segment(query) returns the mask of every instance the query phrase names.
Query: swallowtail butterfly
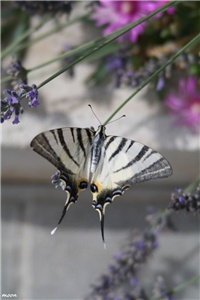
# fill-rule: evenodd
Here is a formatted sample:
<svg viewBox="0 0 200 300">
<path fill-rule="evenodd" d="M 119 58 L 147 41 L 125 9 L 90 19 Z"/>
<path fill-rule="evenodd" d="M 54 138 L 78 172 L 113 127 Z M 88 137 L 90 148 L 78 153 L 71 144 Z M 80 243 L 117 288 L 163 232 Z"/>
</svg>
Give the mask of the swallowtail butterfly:
<svg viewBox="0 0 200 300">
<path fill-rule="evenodd" d="M 41 133 L 34 138 L 31 143 L 33 150 L 48 160 L 58 169 L 57 180 L 61 186 L 67 193 L 67 197 L 62 214 L 57 226 L 60 224 L 69 206 L 77 201 L 80 192 L 89 186 L 92 193 L 93 200 L 92 205 L 98 212 L 100 217 L 102 238 L 104 243 L 104 218 L 106 206 L 111 203 L 116 196 L 120 196 L 133 184 L 159 178 L 169 177 L 172 173 L 172 169 L 168 161 L 160 154 L 147 146 L 133 140 L 117 136 L 107 136 L 105 133 L 105 126 L 100 125 L 96 131 L 92 128 L 61 128 L 48 131 Z M 56 231 L 57 227 L 52 231 L 52 235 Z"/>
</svg>

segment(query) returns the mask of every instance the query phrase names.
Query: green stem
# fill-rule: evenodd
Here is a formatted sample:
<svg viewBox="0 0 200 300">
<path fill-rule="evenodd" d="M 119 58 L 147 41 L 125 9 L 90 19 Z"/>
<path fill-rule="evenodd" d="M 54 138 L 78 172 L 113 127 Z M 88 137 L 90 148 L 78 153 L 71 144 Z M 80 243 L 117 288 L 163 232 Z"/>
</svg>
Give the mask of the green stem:
<svg viewBox="0 0 200 300">
<path fill-rule="evenodd" d="M 200 275 L 198 275 L 181 284 L 172 289 L 172 292 L 175 293 L 180 291 L 188 287 L 189 286 L 193 285 L 199 282 L 200 280 Z"/>
<path fill-rule="evenodd" d="M 1 58 L 3 58 L 12 52 L 13 50 L 17 45 L 31 34 L 38 30 L 41 27 L 49 20 L 53 17 L 51 16 L 47 15 L 49 16 L 44 17 L 40 23 L 36 26 L 33 28 L 28 29 L 27 31 L 18 38 L 3 51 L 2 50 Z"/>
<path fill-rule="evenodd" d="M 183 47 L 175 54 L 162 66 L 147 79 L 137 88 L 135 92 L 130 95 L 119 107 L 115 110 L 105 122 L 104 125 L 105 125 L 121 110 L 128 102 L 152 80 L 156 78 L 166 67 L 172 63 L 175 59 L 189 48 L 200 42 L 200 34 L 199 34 L 195 37 Z"/>
<path fill-rule="evenodd" d="M 150 18 L 160 12 L 164 11 L 168 8 L 176 3 L 178 1 L 171 1 L 171 2 L 155 11 L 147 16 L 142 18 L 138 21 L 130 24 L 120 29 L 109 35 L 104 37 L 88 43 L 82 46 L 77 49 L 70 51 L 66 54 L 60 56 L 55 59 L 38 66 L 37 66 L 30 70 L 28 71 L 32 71 L 45 66 L 62 58 L 76 54 L 80 52 L 81 49 L 81 51 L 86 50 L 92 46 L 93 46 L 92 50 L 88 50 L 88 52 L 84 55 L 82 55 L 71 63 L 68 66 L 61 69 L 57 72 L 48 78 L 39 85 L 38 84 L 38 89 L 45 85 L 47 83 L 54 79 L 61 74 L 78 63 L 82 61 L 89 56 L 95 52 L 99 50 L 116 39 L 123 34 L 124 34 L 134 27 Z M 112 37 L 107 40 L 105 40 L 109 37 Z"/>
<path fill-rule="evenodd" d="M 166 289 L 167 292 L 172 295 L 185 289 L 189 286 L 193 285 L 199 282 L 200 280 L 200 275 L 198 275 L 194 277 L 183 283 L 182 283 L 179 285 L 171 289 Z M 163 299 L 163 296 L 158 296 L 160 297 L 153 297 L 149 299 L 151 300 L 159 300 Z"/>
<path fill-rule="evenodd" d="M 197 179 L 184 189 L 184 192 L 187 193 L 193 192 L 197 187 L 200 183 L 200 175 Z"/>
</svg>

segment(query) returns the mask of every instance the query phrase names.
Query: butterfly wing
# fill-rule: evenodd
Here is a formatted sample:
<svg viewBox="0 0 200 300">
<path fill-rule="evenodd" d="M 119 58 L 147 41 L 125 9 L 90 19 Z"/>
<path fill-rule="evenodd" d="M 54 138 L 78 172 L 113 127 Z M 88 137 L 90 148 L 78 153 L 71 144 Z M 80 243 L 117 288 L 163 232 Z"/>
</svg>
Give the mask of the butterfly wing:
<svg viewBox="0 0 200 300">
<path fill-rule="evenodd" d="M 44 132 L 38 135 L 32 140 L 31 145 L 34 151 L 41 155 L 49 161 L 58 169 L 60 173 L 59 178 L 64 184 L 65 190 L 67 193 L 67 199 L 60 219 L 58 224 L 60 224 L 65 214 L 71 203 L 74 203 L 77 199 L 80 191 L 86 188 L 88 183 L 89 176 L 90 170 L 90 157 L 91 147 L 93 139 L 95 133 L 93 130 L 80 128 L 62 128 L 57 129 Z"/>
<path fill-rule="evenodd" d="M 115 197 L 120 195 L 133 184 L 141 182 L 170 176 L 172 173 L 172 169 L 168 161 L 160 154 L 147 146 L 132 140 L 115 136 L 107 136 L 103 145 L 100 162 L 97 169 L 92 178 L 91 190 L 93 194 L 93 207 L 99 212 L 102 229 L 102 237 L 103 235 L 103 226 L 105 210 L 106 205 L 112 202 Z"/>
</svg>

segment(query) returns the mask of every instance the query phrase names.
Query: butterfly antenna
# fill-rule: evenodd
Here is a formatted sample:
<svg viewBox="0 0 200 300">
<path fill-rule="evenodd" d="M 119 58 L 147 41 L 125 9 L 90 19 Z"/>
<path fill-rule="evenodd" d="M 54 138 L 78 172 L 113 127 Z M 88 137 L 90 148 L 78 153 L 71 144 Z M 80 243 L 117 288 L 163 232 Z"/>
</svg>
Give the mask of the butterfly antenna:
<svg viewBox="0 0 200 300">
<path fill-rule="evenodd" d="M 89 103 L 88 105 L 90 108 L 92 112 L 98 121 L 99 121 L 100 125 L 102 125 L 99 119 L 95 113 L 91 105 Z"/>
<path fill-rule="evenodd" d="M 108 124 L 110 124 L 121 119 L 122 118 L 126 117 L 126 115 L 123 115 L 119 117 L 120 118 L 114 119 L 115 120 L 109 122 Z"/>
</svg>

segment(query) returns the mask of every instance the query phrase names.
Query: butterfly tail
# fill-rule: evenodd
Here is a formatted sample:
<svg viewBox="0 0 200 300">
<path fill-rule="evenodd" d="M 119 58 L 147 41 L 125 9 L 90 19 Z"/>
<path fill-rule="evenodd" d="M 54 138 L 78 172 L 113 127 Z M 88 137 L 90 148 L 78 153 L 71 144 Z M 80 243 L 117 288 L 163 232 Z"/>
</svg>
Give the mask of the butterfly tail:
<svg viewBox="0 0 200 300">
<path fill-rule="evenodd" d="M 51 235 L 53 235 L 56 231 L 58 227 L 62 221 L 66 213 L 66 212 L 69 208 L 72 203 L 75 203 L 76 199 L 73 197 L 71 197 L 68 195 L 67 199 L 64 206 L 63 210 L 61 214 L 61 216 L 58 222 L 56 227 L 51 231 Z"/>
<path fill-rule="evenodd" d="M 93 201 L 93 205 L 92 205 L 95 210 L 97 210 L 99 214 L 101 228 L 102 242 L 103 240 L 104 247 L 106 250 L 106 246 L 104 234 L 104 228 L 105 212 L 105 207 L 101 205 L 96 203 L 96 201 Z"/>
<path fill-rule="evenodd" d="M 104 235 L 104 222 L 105 216 L 102 212 L 101 218 L 100 216 L 101 229 L 102 239 L 104 246 L 105 250 L 106 249 L 106 245 Z"/>
</svg>

